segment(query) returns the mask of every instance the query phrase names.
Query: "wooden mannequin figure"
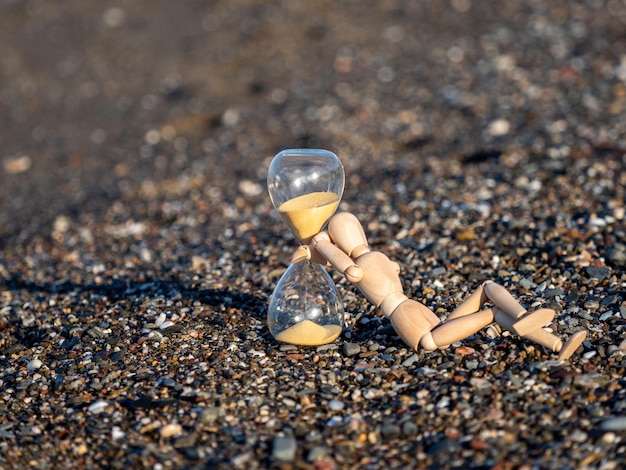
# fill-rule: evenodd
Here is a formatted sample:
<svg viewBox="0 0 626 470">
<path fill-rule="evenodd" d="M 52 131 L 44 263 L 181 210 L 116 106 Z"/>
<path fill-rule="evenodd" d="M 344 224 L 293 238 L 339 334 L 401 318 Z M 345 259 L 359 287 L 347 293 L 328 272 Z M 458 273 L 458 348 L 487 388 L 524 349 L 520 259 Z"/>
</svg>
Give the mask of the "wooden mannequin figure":
<svg viewBox="0 0 626 470">
<path fill-rule="evenodd" d="M 566 360 L 577 350 L 586 337 L 585 329 L 576 333 L 564 344 L 558 337 L 543 328 L 555 318 L 555 312 L 550 309 L 539 309 L 529 314 L 502 286 L 490 281 L 483 283 L 443 321 L 422 303 L 410 299 L 404 294 L 399 275 L 399 266 L 385 255 L 370 248 L 362 226 L 356 217 L 350 213 L 344 212 L 334 215 L 329 222 L 327 232 L 321 232 L 313 237 L 310 245 L 300 247 L 294 255 L 293 262 L 308 259 L 324 264 L 328 262 L 351 282 L 355 284 L 367 299 L 382 311 L 389 319 L 396 332 L 405 343 L 415 350 L 420 346 L 428 350 L 443 348 L 474 334 L 495 321 L 503 328 L 522 337 L 527 338 L 558 353 L 558 360 Z M 494 306 L 482 309 L 487 302 Z"/>
</svg>

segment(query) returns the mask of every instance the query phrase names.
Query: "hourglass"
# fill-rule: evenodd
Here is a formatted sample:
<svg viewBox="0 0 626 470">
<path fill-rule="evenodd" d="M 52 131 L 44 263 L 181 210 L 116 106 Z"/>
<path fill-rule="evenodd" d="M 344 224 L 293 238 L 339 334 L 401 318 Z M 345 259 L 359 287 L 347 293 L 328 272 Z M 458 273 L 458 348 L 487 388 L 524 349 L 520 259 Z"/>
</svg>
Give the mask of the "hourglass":
<svg viewBox="0 0 626 470">
<path fill-rule="evenodd" d="M 337 209 L 343 193 L 345 179 L 343 167 L 335 154 L 329 151 L 317 149 L 292 149 L 280 152 L 273 159 L 268 170 L 267 183 L 271 201 L 286 224 L 301 244 L 308 244 L 315 235 L 321 231 Z M 334 283 L 324 266 L 309 260 L 305 259 L 291 264 L 280 279 L 271 297 L 268 309 L 268 324 L 271 334 L 280 342 L 306 346 L 320 345 L 334 341 L 342 331 L 344 319 L 343 305 Z"/>
</svg>

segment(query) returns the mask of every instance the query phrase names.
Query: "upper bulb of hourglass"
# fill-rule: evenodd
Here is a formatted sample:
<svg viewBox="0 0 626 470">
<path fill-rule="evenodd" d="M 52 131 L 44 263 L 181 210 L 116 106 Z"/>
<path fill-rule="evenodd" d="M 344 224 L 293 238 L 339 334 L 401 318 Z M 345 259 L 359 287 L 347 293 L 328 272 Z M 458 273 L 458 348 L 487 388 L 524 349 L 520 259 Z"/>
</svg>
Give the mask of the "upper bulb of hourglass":
<svg viewBox="0 0 626 470">
<path fill-rule="evenodd" d="M 299 242 L 303 244 L 308 244 L 314 235 L 320 232 L 337 209 L 343 193 L 345 178 L 343 167 L 337 156 L 329 151 L 317 149 L 290 149 L 278 153 L 271 162 L 268 172 L 267 182 L 269 194 L 274 206 Z"/>
</svg>

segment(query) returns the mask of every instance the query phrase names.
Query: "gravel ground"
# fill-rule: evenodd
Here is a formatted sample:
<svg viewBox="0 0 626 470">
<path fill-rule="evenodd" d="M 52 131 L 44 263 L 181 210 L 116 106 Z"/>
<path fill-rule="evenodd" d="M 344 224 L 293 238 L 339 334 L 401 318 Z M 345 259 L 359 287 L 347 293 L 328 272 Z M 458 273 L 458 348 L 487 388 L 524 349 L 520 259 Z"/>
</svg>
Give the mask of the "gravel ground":
<svg viewBox="0 0 626 470">
<path fill-rule="evenodd" d="M 6 468 L 435 468 L 623 468 L 626 458 L 626 234 L 624 208 L 626 177 L 626 4 L 621 0 L 477 2 L 340 1 L 165 1 L 4 0 L 0 6 L 0 468 Z M 364 223 L 372 245 L 400 263 L 406 292 L 444 317 L 486 278 L 503 284 L 529 309 L 548 305 L 559 312 L 552 329 L 564 337 L 583 327 L 590 333 L 572 360 L 562 364 L 546 349 L 490 329 L 437 353 L 408 351 L 385 319 L 344 280 L 333 274 L 345 303 L 347 328 L 335 343 L 313 349 L 276 344 L 264 324 L 268 299 L 296 244 L 271 206 L 265 187 L 266 168 L 273 154 L 288 147 L 318 147 L 335 151 L 346 167 L 347 185 L 341 209 L 353 211 Z"/>
</svg>

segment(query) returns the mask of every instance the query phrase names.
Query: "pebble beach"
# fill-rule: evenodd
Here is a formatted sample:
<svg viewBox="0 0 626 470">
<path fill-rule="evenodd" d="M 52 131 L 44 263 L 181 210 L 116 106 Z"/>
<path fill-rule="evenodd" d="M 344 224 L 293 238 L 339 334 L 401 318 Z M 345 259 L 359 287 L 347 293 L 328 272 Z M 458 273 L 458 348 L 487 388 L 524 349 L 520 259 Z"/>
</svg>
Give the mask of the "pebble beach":
<svg viewBox="0 0 626 470">
<path fill-rule="evenodd" d="M 10 0 L 0 3 L 0 469 L 397 469 L 620 469 L 626 466 L 626 2 L 614 0 L 480 2 L 476 0 L 416 1 L 151 1 Z M 286 148 L 322 148 L 336 153 L 346 170 L 346 187 L 338 210 L 354 212 L 364 226 L 370 245 L 398 263 L 405 294 L 429 307 L 443 319 L 485 280 L 501 283 L 527 310 L 555 309 L 549 330 L 564 340 L 582 329 L 589 334 L 570 360 L 558 362 L 556 353 L 493 326 L 438 351 L 412 350 L 396 335 L 389 321 L 338 273 L 329 270 L 343 301 L 346 323 L 338 339 L 317 347 L 278 343 L 267 328 L 269 298 L 298 244 L 271 203 L 265 185 L 271 157 Z"/>
</svg>

